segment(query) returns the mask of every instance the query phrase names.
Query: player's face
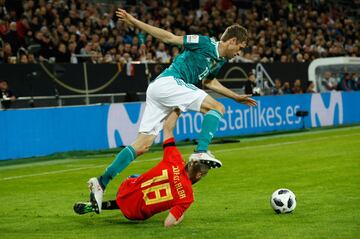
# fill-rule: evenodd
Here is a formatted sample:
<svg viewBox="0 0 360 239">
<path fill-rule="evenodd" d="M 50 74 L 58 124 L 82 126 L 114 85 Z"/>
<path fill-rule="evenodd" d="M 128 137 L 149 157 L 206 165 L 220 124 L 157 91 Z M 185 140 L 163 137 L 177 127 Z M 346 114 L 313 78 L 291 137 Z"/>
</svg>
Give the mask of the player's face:
<svg viewBox="0 0 360 239">
<path fill-rule="evenodd" d="M 194 184 L 199 181 L 201 180 L 201 178 L 206 176 L 207 174 L 208 173 L 203 173 L 199 172 L 194 169 L 194 163 L 192 162 L 190 162 L 189 165 L 187 172 L 188 172 L 189 179 L 191 180 L 192 184 Z"/>
<path fill-rule="evenodd" d="M 242 42 L 238 43 L 236 40 L 236 38 L 233 38 L 229 40 L 229 42 L 227 52 L 227 58 L 231 59 L 232 58 L 236 56 L 236 55 L 240 55 L 242 49 L 246 47 L 246 42 Z"/>
<path fill-rule="evenodd" d="M 7 90 L 8 86 L 7 82 L 6 81 L 2 81 L 1 83 L 0 81 L 0 89 L 5 90 Z"/>
</svg>

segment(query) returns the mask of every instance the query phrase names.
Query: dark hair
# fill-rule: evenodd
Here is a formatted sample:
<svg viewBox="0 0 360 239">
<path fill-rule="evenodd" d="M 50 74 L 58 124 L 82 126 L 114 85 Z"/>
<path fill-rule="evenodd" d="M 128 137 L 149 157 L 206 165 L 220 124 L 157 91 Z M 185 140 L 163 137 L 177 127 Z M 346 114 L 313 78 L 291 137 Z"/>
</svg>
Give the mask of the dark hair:
<svg viewBox="0 0 360 239">
<path fill-rule="evenodd" d="M 246 29 L 240 25 L 239 24 L 235 24 L 230 26 L 225 30 L 225 31 L 221 37 L 221 41 L 225 41 L 224 42 L 234 37 L 236 37 L 237 41 L 237 43 L 246 42 L 248 38 L 248 33 Z"/>
<path fill-rule="evenodd" d="M 201 173 L 202 176 L 200 177 L 206 176 L 210 168 L 207 164 L 202 163 L 198 161 L 189 161 L 185 166 L 185 168 L 188 174 L 189 178 L 192 182 L 194 184 L 198 181 L 200 180 L 196 178 L 197 173 Z"/>
<path fill-rule="evenodd" d="M 193 171 L 195 172 L 199 172 L 203 174 L 201 175 L 206 175 L 208 172 L 210 168 L 207 164 L 202 163 L 198 161 L 194 161 L 194 163 L 192 167 L 193 167 Z"/>
</svg>

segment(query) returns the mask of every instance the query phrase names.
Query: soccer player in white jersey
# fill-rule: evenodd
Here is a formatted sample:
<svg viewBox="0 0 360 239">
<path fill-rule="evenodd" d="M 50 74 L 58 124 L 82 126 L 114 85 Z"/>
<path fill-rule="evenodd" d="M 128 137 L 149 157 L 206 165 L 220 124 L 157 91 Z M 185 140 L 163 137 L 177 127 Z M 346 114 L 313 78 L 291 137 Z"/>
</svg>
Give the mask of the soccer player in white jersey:
<svg viewBox="0 0 360 239">
<path fill-rule="evenodd" d="M 209 163 L 211 167 L 221 167 L 222 163 L 209 153 L 208 147 L 218 127 L 219 122 L 225 111 L 224 106 L 201 89 L 197 88 L 194 84 L 201 81 L 206 87 L 237 102 L 251 106 L 255 106 L 257 102 L 248 95 L 240 95 L 223 86 L 215 77 L 227 59 L 231 59 L 236 55 L 246 46 L 247 38 L 247 30 L 237 23 L 227 28 L 218 42 L 206 36 L 194 35 L 177 36 L 170 32 L 147 24 L 137 19 L 122 9 L 118 9 L 116 13 L 120 20 L 132 26 L 139 28 L 165 43 L 184 47 L 184 51 L 175 58 L 172 64 L 159 75 L 149 86 L 146 93 L 146 106 L 141 122 L 138 136 L 132 144 L 123 149 L 100 177 L 89 179 L 89 187 L 91 191 L 90 198 L 99 208 L 100 213 L 103 193 L 108 183 L 138 156 L 148 150 L 163 127 L 163 122 L 170 113 L 177 107 L 182 111 L 195 111 L 205 113 L 196 151 L 190 156 L 190 160 L 197 160 Z"/>
</svg>

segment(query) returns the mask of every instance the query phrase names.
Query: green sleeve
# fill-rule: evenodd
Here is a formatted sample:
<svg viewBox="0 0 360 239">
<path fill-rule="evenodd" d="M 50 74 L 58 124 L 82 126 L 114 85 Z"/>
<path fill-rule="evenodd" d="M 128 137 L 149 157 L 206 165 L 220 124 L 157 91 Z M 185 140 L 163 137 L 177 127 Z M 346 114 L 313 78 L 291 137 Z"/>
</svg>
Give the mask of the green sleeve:
<svg viewBox="0 0 360 239">
<path fill-rule="evenodd" d="M 208 36 L 194 35 L 185 35 L 184 38 L 184 45 L 185 49 L 191 50 L 195 50 L 205 48 L 207 48 L 209 43 L 210 43 L 210 39 Z"/>
</svg>

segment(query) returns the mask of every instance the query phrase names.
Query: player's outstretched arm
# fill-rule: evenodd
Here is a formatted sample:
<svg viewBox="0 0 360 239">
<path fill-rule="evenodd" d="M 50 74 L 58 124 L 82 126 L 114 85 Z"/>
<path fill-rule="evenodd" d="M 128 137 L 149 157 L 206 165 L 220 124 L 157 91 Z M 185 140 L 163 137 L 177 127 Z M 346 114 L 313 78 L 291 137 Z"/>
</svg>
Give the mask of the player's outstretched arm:
<svg viewBox="0 0 360 239">
<path fill-rule="evenodd" d="M 249 106 L 256 106 L 257 104 L 255 100 L 250 97 L 252 95 L 240 95 L 222 85 L 217 79 L 212 79 L 214 80 L 205 80 L 203 81 L 203 85 L 212 90 L 222 95 L 232 99 L 240 103 L 245 104 Z"/>
<path fill-rule="evenodd" d="M 183 36 L 179 36 L 175 35 L 172 33 L 162 29 L 152 26 L 141 21 L 137 19 L 124 10 L 120 8 L 116 11 L 116 16 L 122 21 L 130 25 L 132 25 L 150 34 L 156 38 L 166 43 L 177 45 L 183 45 Z"/>
<path fill-rule="evenodd" d="M 164 226 L 168 228 L 169 227 L 171 227 L 179 224 L 184 218 L 184 213 L 177 221 L 176 219 L 170 212 L 164 222 Z"/>
</svg>

